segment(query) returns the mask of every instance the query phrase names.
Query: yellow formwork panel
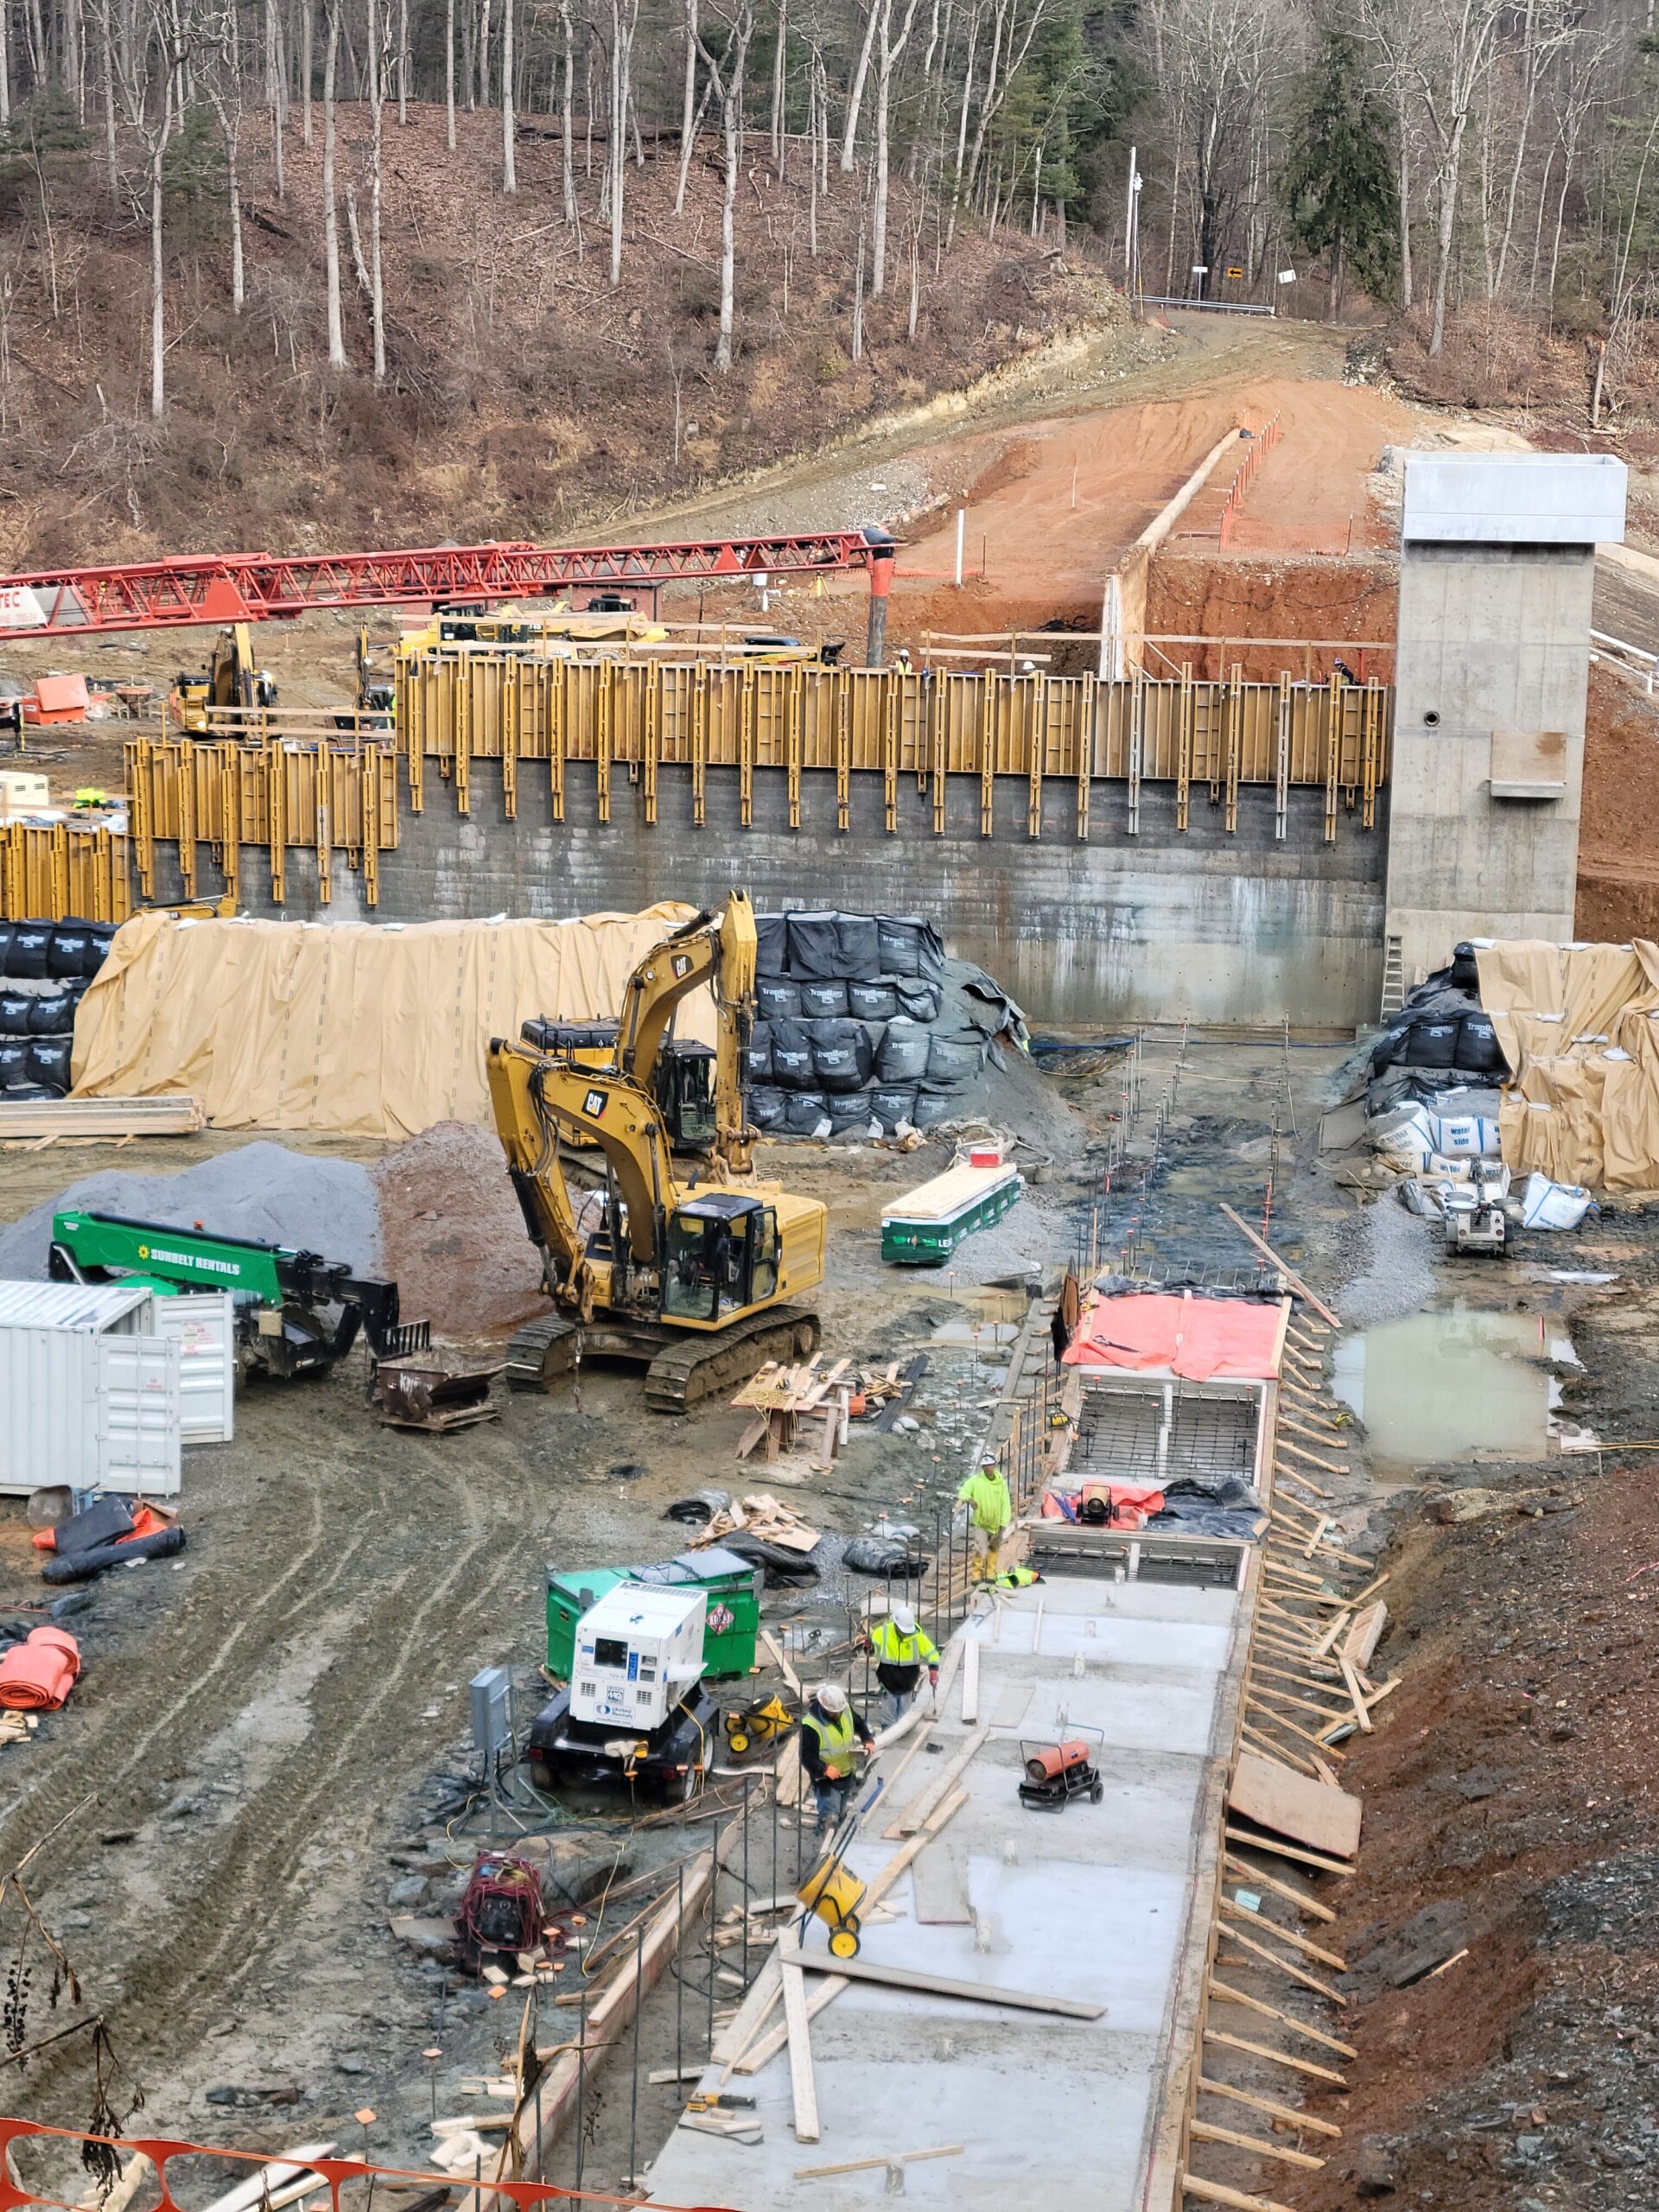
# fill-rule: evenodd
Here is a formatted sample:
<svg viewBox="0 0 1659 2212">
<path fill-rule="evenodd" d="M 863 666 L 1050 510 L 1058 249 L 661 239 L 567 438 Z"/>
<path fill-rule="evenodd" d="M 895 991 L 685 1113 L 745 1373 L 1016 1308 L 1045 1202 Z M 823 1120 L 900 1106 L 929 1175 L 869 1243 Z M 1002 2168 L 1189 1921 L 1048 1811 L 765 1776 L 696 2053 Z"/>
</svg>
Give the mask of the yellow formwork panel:
<svg viewBox="0 0 1659 2212">
<path fill-rule="evenodd" d="M 119 923 L 131 912 L 129 837 L 104 827 L 75 823 L 19 824 L 0 827 L 0 919 L 62 919 L 67 917 Z"/>
</svg>

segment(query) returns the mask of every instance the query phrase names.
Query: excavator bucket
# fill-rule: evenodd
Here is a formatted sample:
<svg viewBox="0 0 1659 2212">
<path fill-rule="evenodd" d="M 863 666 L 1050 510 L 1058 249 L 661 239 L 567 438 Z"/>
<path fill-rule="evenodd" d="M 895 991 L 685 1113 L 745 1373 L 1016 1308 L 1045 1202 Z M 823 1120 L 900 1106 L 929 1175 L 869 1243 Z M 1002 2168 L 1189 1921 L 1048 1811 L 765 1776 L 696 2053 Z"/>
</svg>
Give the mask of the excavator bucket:
<svg viewBox="0 0 1659 2212">
<path fill-rule="evenodd" d="M 505 1360 L 476 1361 L 460 1354 L 449 1359 L 430 1350 L 378 1362 L 372 1370 L 372 1398 L 385 1424 L 440 1434 L 501 1417 L 490 1395 L 493 1382 L 505 1370 Z"/>
</svg>

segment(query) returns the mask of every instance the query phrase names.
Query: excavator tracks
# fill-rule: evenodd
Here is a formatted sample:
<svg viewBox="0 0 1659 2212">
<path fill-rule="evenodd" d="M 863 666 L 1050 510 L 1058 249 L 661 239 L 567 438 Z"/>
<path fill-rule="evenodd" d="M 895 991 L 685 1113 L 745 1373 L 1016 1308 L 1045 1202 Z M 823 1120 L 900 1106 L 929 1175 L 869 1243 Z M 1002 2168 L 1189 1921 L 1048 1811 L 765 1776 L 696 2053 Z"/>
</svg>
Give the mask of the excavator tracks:
<svg viewBox="0 0 1659 2212">
<path fill-rule="evenodd" d="M 740 1385 L 769 1360 L 791 1362 L 809 1357 L 819 1341 L 819 1319 L 806 1309 L 779 1307 L 753 1314 L 716 1332 L 707 1334 L 607 1318 L 586 1325 L 563 1315 L 549 1315 L 524 1325 L 510 1341 L 506 1379 L 514 1389 L 548 1391 L 574 1368 L 577 1357 L 607 1356 L 646 1363 L 645 1403 L 654 1410 L 677 1414 L 717 1391 Z"/>
<path fill-rule="evenodd" d="M 652 1361 L 645 1377 L 645 1402 L 654 1411 L 681 1413 L 709 1395 L 741 1383 L 771 1359 L 791 1363 L 809 1357 L 820 1340 L 818 1317 L 804 1309 L 782 1307 L 762 1312 L 710 1335 L 677 1334 L 672 1344 Z"/>
</svg>

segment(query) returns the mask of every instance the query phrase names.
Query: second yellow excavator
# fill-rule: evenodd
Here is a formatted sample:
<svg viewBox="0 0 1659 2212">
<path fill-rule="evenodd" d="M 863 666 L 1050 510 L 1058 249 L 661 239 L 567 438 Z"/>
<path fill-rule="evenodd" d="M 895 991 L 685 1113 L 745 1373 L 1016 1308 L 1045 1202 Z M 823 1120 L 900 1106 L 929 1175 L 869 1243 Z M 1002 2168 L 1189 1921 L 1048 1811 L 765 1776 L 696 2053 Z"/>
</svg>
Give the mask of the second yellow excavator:
<svg viewBox="0 0 1659 2212">
<path fill-rule="evenodd" d="M 807 1357 L 820 1337 L 817 1313 L 793 1302 L 823 1281 L 827 1211 L 823 1204 L 755 1180 L 740 1073 L 753 1020 L 757 934 L 747 894 L 734 891 L 719 913 L 700 913 L 641 960 L 627 983 L 612 1060 L 598 1067 L 512 1040 L 493 1039 L 486 1059 L 493 1112 L 530 1235 L 543 1255 L 544 1284 L 558 1311 L 519 1330 L 509 1348 L 508 1381 L 518 1387 L 547 1389 L 581 1357 L 608 1356 L 646 1363 L 646 1403 L 671 1413 L 743 1381 L 768 1360 Z M 657 1071 L 676 1007 L 706 982 L 713 987 L 717 1023 L 714 1150 L 681 1185 L 658 1095 Z M 605 1160 L 603 1189 L 577 1193 L 563 1172 L 563 1146 L 578 1139 L 597 1147 Z"/>
</svg>

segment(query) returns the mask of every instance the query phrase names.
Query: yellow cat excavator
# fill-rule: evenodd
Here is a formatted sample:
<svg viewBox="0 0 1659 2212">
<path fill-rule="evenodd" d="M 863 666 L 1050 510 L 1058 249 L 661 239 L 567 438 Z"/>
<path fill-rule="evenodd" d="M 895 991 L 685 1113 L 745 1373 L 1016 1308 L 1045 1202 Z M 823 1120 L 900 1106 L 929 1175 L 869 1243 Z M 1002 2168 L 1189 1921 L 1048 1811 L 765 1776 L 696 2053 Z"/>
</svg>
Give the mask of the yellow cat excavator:
<svg viewBox="0 0 1659 2212">
<path fill-rule="evenodd" d="M 827 1211 L 823 1204 L 754 1180 L 740 1071 L 753 1020 L 757 933 L 747 894 L 734 891 L 719 913 L 699 913 L 639 963 L 625 990 L 615 1046 L 608 1065 L 584 1065 L 572 1054 L 496 1039 L 488 1048 L 487 1070 L 493 1115 L 530 1235 L 543 1255 L 544 1284 L 558 1311 L 519 1330 L 509 1349 L 507 1377 L 516 1387 L 548 1389 L 581 1357 L 607 1356 L 645 1363 L 647 1405 L 674 1413 L 746 1379 L 768 1360 L 805 1358 L 819 1341 L 817 1313 L 791 1302 L 823 1280 Z M 681 1185 L 658 1094 L 657 1071 L 677 1006 L 705 982 L 712 985 L 717 1017 L 714 1149 Z M 564 1144 L 584 1140 L 604 1157 L 603 1189 L 575 1194 L 562 1162 Z"/>
</svg>

